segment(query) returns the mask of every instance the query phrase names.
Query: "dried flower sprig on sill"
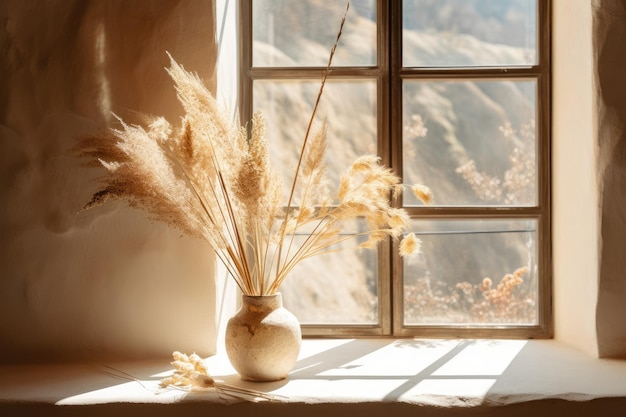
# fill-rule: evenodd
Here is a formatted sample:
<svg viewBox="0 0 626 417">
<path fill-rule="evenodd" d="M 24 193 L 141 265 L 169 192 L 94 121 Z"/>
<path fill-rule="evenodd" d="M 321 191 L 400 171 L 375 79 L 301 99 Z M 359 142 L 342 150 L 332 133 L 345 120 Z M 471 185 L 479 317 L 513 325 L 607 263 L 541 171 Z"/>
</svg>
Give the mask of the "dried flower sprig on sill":
<svg viewBox="0 0 626 417">
<path fill-rule="evenodd" d="M 303 143 L 286 208 L 281 201 L 282 184 L 270 163 L 263 116 L 259 112 L 252 117 L 249 138 L 246 127 L 231 123 L 197 75 L 188 72 L 170 56 L 171 67 L 167 70 L 173 81 L 185 113 L 180 128 L 174 128 L 162 117 L 155 118 L 144 127 L 128 124 L 119 119 L 121 129 L 110 129 L 83 139 L 76 148 L 78 155 L 89 158 L 87 165 L 103 166 L 108 172 L 101 178 L 104 185 L 84 207 L 91 208 L 113 198 L 126 200 L 130 205 L 147 211 L 154 219 L 176 227 L 186 234 L 207 241 L 245 295 L 273 295 L 295 266 L 302 260 L 336 250 L 336 243 L 366 235 L 367 240 L 359 246 L 369 249 L 388 237 L 399 238 L 407 227 L 409 218 L 405 211 L 390 204 L 391 198 L 402 190 L 399 178 L 389 169 L 380 165 L 380 159 L 373 155 L 362 156 L 353 163 L 342 177 L 337 192 L 332 196 L 320 185 L 324 177 L 324 154 L 327 140 L 325 126 L 313 133 L 313 122 L 349 7 L 348 3 L 319 91 Z M 415 236 L 410 234 L 400 253 L 405 256 L 419 249 Z M 426 186 L 416 186 L 411 189 L 426 204 L 433 198 Z M 367 230 L 356 234 L 343 233 L 358 220 L 366 222 Z M 303 241 L 296 240 L 297 235 L 304 237 Z"/>
<path fill-rule="evenodd" d="M 231 385 L 214 379 L 210 374 L 202 358 L 194 353 L 189 355 L 176 351 L 172 353 L 174 359 L 171 363 L 175 368 L 173 374 L 161 379 L 159 384 L 161 388 L 173 388 L 191 391 L 201 391 L 214 388 L 220 397 L 227 396 L 250 401 L 278 401 L 285 398 L 256 390 L 248 389 Z"/>
</svg>

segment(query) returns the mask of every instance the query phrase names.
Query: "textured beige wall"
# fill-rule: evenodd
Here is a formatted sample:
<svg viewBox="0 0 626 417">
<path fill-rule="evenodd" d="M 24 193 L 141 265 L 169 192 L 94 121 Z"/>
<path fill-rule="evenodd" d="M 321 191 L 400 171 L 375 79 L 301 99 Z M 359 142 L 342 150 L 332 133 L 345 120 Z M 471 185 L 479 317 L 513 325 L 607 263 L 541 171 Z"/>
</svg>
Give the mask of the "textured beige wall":
<svg viewBox="0 0 626 417">
<path fill-rule="evenodd" d="M 626 3 L 622 0 L 554 0 L 553 55 L 553 173 L 554 296 L 555 337 L 595 356 L 608 357 L 626 357 L 626 99 L 626 54 Z"/>
<path fill-rule="evenodd" d="M 553 178 L 553 272 L 555 337 L 593 355 L 597 355 L 595 312 L 598 290 L 598 217 L 595 154 L 594 88 L 591 33 L 591 6 L 589 0 L 553 0 L 553 144 L 552 160 Z"/>
<path fill-rule="evenodd" d="M 596 321 L 597 327 L 599 356 L 605 357 L 626 357 L 626 52 L 626 3 L 622 0 L 593 0 L 593 35 L 596 69 L 597 118 L 596 138 L 598 149 L 598 171 L 600 218 L 600 249 L 599 288 Z"/>
<path fill-rule="evenodd" d="M 166 116 L 176 124 L 182 111 L 175 99 L 175 92 L 164 68 L 169 63 L 165 51 L 171 52 L 177 61 L 209 81 L 214 90 L 215 48 L 213 6 L 211 0 L 7 0 L 0 2 L 0 232 L 0 361 L 65 359 L 70 356 L 80 358 L 169 355 L 173 349 L 207 354 L 215 350 L 215 290 L 213 280 L 213 261 L 208 246 L 148 221 L 145 215 L 116 202 L 78 215 L 77 211 L 95 189 L 98 171 L 81 168 L 66 152 L 77 136 L 108 124 L 111 110 L 128 120 L 137 120 L 137 111 Z"/>
<path fill-rule="evenodd" d="M 175 349 L 208 353 L 215 349 L 213 263 L 207 246 L 147 221 L 144 215 L 117 203 L 75 216 L 75 212 L 94 189 L 95 171 L 85 171 L 64 154 L 76 136 L 108 123 L 111 109 L 126 118 L 134 119 L 134 110 L 168 116 L 173 122 L 180 113 L 171 84 L 162 68 L 167 65 L 166 49 L 180 62 L 210 81 L 213 77 L 215 54 L 211 0 L 7 0 L 0 2 L 0 250 L 0 361 L 73 357 L 164 355 Z M 623 129 L 626 118 L 624 76 L 625 14 L 622 0 L 554 0 L 554 126 L 553 137 L 554 275 L 555 337 L 594 355 L 623 356 L 626 349 L 626 287 L 623 249 L 626 237 L 623 205 L 626 152 Z"/>
</svg>

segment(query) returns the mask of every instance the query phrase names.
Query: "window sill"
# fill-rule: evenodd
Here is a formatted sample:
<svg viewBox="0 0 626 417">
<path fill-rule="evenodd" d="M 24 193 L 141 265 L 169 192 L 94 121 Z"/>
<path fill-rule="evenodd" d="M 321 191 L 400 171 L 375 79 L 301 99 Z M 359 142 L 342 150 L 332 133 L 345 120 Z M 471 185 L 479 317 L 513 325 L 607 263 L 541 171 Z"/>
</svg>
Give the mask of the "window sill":
<svg viewBox="0 0 626 417">
<path fill-rule="evenodd" d="M 597 414 L 603 416 L 626 415 L 626 361 L 594 359 L 551 340 L 426 340 L 404 339 L 308 339 L 303 342 L 300 358 L 288 380 L 272 383 L 245 383 L 236 376 L 223 355 L 219 354 L 206 360 L 209 370 L 216 378 L 230 384 L 254 389 L 285 397 L 281 402 L 255 403 L 220 399 L 214 391 L 188 392 L 173 389 L 158 391 L 158 382 L 171 368 L 166 359 L 141 362 L 112 363 L 107 365 L 64 364 L 48 365 L 7 365 L 0 367 L 0 415 L 37 414 L 46 415 L 131 415 L 238 415 L 272 416 L 283 415 L 344 415 L 348 413 L 414 415 L 418 406 L 420 415 L 528 415 L 533 412 L 572 416 Z M 130 374 L 138 381 L 128 380 Z"/>
</svg>

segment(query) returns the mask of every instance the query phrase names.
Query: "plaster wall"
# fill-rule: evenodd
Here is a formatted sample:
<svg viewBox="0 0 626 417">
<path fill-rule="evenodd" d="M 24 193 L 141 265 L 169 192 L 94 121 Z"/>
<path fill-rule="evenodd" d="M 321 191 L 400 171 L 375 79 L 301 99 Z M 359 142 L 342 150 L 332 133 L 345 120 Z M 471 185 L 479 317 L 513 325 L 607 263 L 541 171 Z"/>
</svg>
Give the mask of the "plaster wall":
<svg viewBox="0 0 626 417">
<path fill-rule="evenodd" d="M 0 233 L 0 360 L 6 362 L 118 356 L 165 356 L 175 349 L 208 355 L 215 350 L 215 289 L 212 277 L 214 264 L 209 248 L 200 242 L 178 237 L 178 233 L 148 222 L 144 214 L 114 203 L 77 215 L 78 210 L 94 190 L 98 172 L 84 169 L 66 153 L 77 136 L 112 123 L 109 108 L 127 120 L 137 120 L 136 111 L 167 116 L 174 123 L 181 112 L 171 83 L 164 70 L 167 50 L 187 68 L 197 71 L 215 88 L 214 65 L 217 57 L 212 0 L 10 0 L 0 2 Z M 626 237 L 623 205 L 626 156 L 624 129 L 626 114 L 626 86 L 622 81 L 626 17 L 622 0 L 553 0 L 553 60 L 553 170 L 554 297 L 555 337 L 594 356 L 626 356 L 626 286 L 623 250 Z M 219 56 L 231 56 L 224 42 Z"/>
<path fill-rule="evenodd" d="M 76 214 L 97 187 L 98 169 L 86 169 L 66 153 L 78 136 L 112 124 L 111 110 L 129 122 L 140 119 L 135 111 L 165 116 L 175 124 L 182 113 L 172 83 L 164 69 L 168 64 L 167 50 L 185 67 L 196 70 L 215 89 L 214 77 L 216 50 L 213 2 L 201 0 L 12 0 L 0 2 L 0 224 L 0 362 L 115 357 L 169 356 L 174 349 L 208 355 L 215 350 L 215 311 L 214 264 L 209 247 L 199 241 L 180 237 L 179 233 L 149 222 L 143 213 L 127 208 L 119 202 Z"/>
<path fill-rule="evenodd" d="M 593 0 L 593 37 L 596 67 L 595 75 L 596 79 L 597 125 L 595 131 L 598 153 L 598 186 L 600 218 L 599 231 L 600 252 L 599 287 L 596 319 L 599 355 L 605 357 L 626 357 L 626 55 L 623 48 L 626 43 L 626 2 L 619 0 Z"/>
<path fill-rule="evenodd" d="M 626 57 L 623 52 L 626 41 L 626 4 L 621 0 L 553 0 L 553 7 L 553 185 L 553 236 L 555 337 L 594 356 L 607 357 L 626 357 L 626 262 L 624 249 L 626 245 L 626 213 L 625 209 L 626 171 L 626 84 L 623 77 L 626 72 Z"/>
<path fill-rule="evenodd" d="M 552 171 L 553 175 L 552 197 L 553 213 L 553 306 L 555 338 L 568 343 L 594 356 L 598 354 L 596 339 L 595 312 L 598 295 L 598 203 L 596 176 L 595 115 L 592 39 L 592 12 L 589 0 L 554 0 L 552 41 L 553 93 Z"/>
</svg>

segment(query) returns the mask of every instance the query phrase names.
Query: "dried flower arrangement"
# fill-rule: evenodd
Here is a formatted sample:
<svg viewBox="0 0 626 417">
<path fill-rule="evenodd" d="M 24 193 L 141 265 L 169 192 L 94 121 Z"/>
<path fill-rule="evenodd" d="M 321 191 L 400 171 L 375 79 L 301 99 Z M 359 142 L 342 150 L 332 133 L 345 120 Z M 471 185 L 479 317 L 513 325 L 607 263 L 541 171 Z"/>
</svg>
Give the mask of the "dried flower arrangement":
<svg viewBox="0 0 626 417">
<path fill-rule="evenodd" d="M 151 119 L 146 126 L 130 125 L 118 118 L 122 129 L 112 129 L 84 138 L 77 147 L 77 155 L 88 158 L 87 165 L 104 167 L 108 171 L 101 179 L 104 185 L 84 207 L 92 208 L 112 198 L 125 200 L 132 206 L 149 212 L 153 219 L 175 227 L 187 235 L 206 240 L 245 295 L 273 295 L 299 261 L 334 250 L 333 245 L 348 239 L 365 235 L 369 238 L 359 246 L 369 248 L 389 236 L 396 239 L 402 235 L 409 221 L 405 211 L 390 204 L 391 197 L 402 190 L 399 178 L 389 169 L 381 165 L 378 156 L 366 155 L 358 158 L 342 177 L 336 194 L 331 196 L 319 185 L 324 177 L 324 158 L 326 131 L 323 127 L 314 133 L 312 127 L 324 86 L 349 8 L 349 1 L 323 77 L 302 145 L 286 208 L 281 200 L 281 183 L 269 160 L 268 144 L 264 134 L 264 120 L 260 112 L 253 115 L 249 130 L 231 122 L 198 76 L 187 71 L 170 56 L 171 67 L 166 70 L 173 80 L 185 113 L 180 127 L 175 128 L 162 117 Z M 401 245 L 401 254 L 406 255 L 419 250 L 419 243 L 413 233 L 406 235 Z M 353 236 L 340 233 L 356 219 L 363 219 L 368 226 L 365 232 Z M 430 189 L 416 185 L 413 192 L 426 203 L 431 199 Z M 299 233 L 307 236 L 303 243 L 297 244 L 295 237 Z"/>
</svg>

